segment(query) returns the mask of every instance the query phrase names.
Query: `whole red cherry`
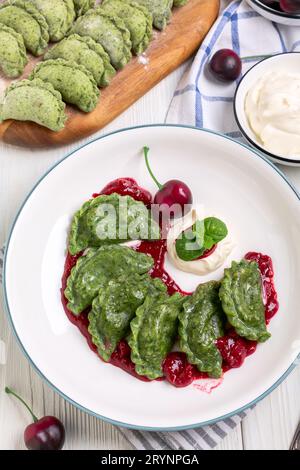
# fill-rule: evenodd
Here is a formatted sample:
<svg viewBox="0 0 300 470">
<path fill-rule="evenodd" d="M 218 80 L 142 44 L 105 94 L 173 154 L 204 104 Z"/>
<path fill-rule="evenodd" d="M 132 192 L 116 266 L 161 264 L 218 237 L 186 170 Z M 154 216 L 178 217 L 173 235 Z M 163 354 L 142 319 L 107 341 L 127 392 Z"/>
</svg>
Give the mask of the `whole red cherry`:
<svg viewBox="0 0 300 470">
<path fill-rule="evenodd" d="M 299 14 L 300 12 L 300 0 L 280 0 L 280 6 L 283 11 L 289 13 Z"/>
<path fill-rule="evenodd" d="M 224 362 L 225 367 L 232 368 L 237 368 L 241 366 L 247 356 L 247 351 L 245 343 L 243 338 L 237 337 L 228 336 L 220 337 L 217 341 L 217 346 L 222 356 Z"/>
<path fill-rule="evenodd" d="M 53 416 L 46 416 L 39 419 L 36 417 L 31 409 L 23 399 L 8 387 L 6 387 L 5 392 L 14 396 L 25 406 L 32 416 L 33 422 L 25 428 L 24 435 L 24 441 L 28 450 L 61 450 L 63 447 L 65 439 L 65 430 L 63 425 L 59 419 Z"/>
<path fill-rule="evenodd" d="M 280 2 L 278 1 L 280 0 L 262 0 L 262 3 L 266 4 L 264 5 L 273 6 L 271 7 L 276 6 L 276 3 Z"/>
<path fill-rule="evenodd" d="M 174 386 L 179 388 L 188 386 L 193 382 L 194 378 L 194 366 L 188 363 L 185 353 L 175 351 L 168 354 L 164 361 L 162 366 L 164 375 L 167 381 Z"/>
<path fill-rule="evenodd" d="M 159 182 L 154 175 L 150 166 L 148 157 L 149 151 L 149 147 L 144 147 L 144 155 L 147 168 L 151 177 L 159 189 L 155 195 L 154 200 L 154 204 L 161 206 L 165 205 L 167 207 L 173 209 L 172 217 L 176 217 L 181 216 L 189 209 L 193 201 L 192 193 L 188 186 L 183 182 L 179 180 L 175 179 L 170 180 L 163 184 L 159 183 Z"/>
<path fill-rule="evenodd" d="M 216 344 L 222 356 L 223 360 L 223 370 L 227 370 L 240 367 L 243 363 L 247 356 L 252 355 L 255 351 L 257 346 L 257 342 L 248 340 L 239 336 L 234 329 L 230 329 L 226 334 L 226 335 L 217 339 Z"/>
<path fill-rule="evenodd" d="M 234 81 L 240 76 L 242 68 L 242 63 L 240 58 L 233 50 L 229 49 L 221 49 L 215 53 L 210 61 L 209 66 L 211 71 L 216 78 L 223 81 Z"/>
</svg>

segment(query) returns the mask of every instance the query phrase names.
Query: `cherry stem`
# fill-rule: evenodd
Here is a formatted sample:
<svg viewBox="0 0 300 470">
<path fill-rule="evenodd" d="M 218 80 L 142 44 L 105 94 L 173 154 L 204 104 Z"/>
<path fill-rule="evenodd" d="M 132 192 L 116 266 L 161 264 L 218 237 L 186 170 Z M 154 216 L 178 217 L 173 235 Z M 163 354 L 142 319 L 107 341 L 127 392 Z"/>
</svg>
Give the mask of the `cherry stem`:
<svg viewBox="0 0 300 470">
<path fill-rule="evenodd" d="M 151 167 L 150 166 L 148 156 L 150 148 L 146 146 L 142 149 L 144 150 L 144 155 L 147 168 L 150 175 L 153 180 L 160 190 L 161 188 L 162 190 L 163 185 L 159 183 L 152 171 Z"/>
<path fill-rule="evenodd" d="M 7 387 L 5 387 L 5 392 L 14 396 L 25 406 L 30 413 L 32 417 L 34 422 L 36 423 L 38 420 L 38 418 L 36 417 L 31 409 L 25 401 L 17 394 L 14 391 Z"/>
<path fill-rule="evenodd" d="M 252 60 L 268 58 L 272 56 L 273 55 L 268 54 L 270 55 L 266 55 L 250 56 L 242 57 L 241 60 Z"/>
</svg>

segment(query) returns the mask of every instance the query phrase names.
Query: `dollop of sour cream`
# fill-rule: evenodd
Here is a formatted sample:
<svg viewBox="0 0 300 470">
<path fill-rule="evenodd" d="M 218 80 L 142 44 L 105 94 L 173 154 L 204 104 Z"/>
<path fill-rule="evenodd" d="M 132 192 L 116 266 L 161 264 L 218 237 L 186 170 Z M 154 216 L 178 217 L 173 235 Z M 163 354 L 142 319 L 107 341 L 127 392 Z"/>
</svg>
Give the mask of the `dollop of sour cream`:
<svg viewBox="0 0 300 470">
<path fill-rule="evenodd" d="M 186 216 L 175 222 L 168 232 L 167 241 L 167 250 L 170 260 L 179 270 L 198 275 L 204 275 L 213 272 L 223 265 L 225 261 L 232 251 L 235 245 L 229 234 L 222 241 L 218 243 L 215 251 L 205 258 L 191 261 L 183 261 L 178 255 L 176 249 L 176 241 L 182 232 L 191 227 L 198 220 L 202 220 L 208 216 L 201 212 L 201 216 L 193 208 Z"/>
<path fill-rule="evenodd" d="M 264 148 L 274 154 L 295 159 L 300 156 L 300 74 L 286 71 L 270 71 L 261 77 L 248 92 L 245 101 L 245 110 L 249 125 L 255 134 L 258 141 Z"/>
</svg>

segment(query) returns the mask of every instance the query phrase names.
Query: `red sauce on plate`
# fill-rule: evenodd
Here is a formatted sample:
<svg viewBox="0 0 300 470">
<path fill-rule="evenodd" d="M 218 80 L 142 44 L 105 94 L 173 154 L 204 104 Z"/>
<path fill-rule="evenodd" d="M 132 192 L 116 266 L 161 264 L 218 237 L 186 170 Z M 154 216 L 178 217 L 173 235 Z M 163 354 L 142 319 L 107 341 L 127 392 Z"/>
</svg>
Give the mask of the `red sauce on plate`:
<svg viewBox="0 0 300 470">
<path fill-rule="evenodd" d="M 231 327 L 225 335 L 217 340 L 216 344 L 223 358 L 223 372 L 241 366 L 246 358 L 255 352 L 257 345 L 256 341 L 250 341 L 239 336 Z M 195 366 L 188 363 L 185 353 L 175 351 L 168 354 L 163 363 L 164 378 L 177 387 L 186 387 L 196 380 L 208 378 L 206 373 L 199 372 Z M 166 285 L 169 295 L 178 292 L 184 295 L 191 295 L 181 289 L 167 272 L 164 267 L 165 258 L 167 250 L 165 239 L 157 241 L 141 241 L 133 248 L 139 252 L 151 255 L 154 260 L 154 266 L 150 272 L 151 276 L 161 278 Z M 245 255 L 245 259 L 256 261 L 261 271 L 264 297 L 266 324 L 275 315 L 279 307 L 274 282 L 274 273 L 272 261 L 269 256 L 254 252 L 250 252 Z M 68 318 L 80 331 L 86 339 L 90 349 L 97 354 L 97 348 L 92 342 L 91 336 L 88 330 L 88 309 L 76 317 L 67 307 L 68 302 L 64 295 L 67 281 L 71 271 L 82 253 L 73 256 L 67 253 L 62 281 L 61 295 L 63 307 Z M 103 194 L 110 194 L 115 192 L 121 195 L 129 195 L 135 199 L 144 202 L 148 207 L 152 200 L 151 194 L 139 186 L 133 178 L 121 178 L 111 182 L 100 192 L 93 195 L 93 197 Z M 122 340 L 118 345 L 109 362 L 113 365 L 120 368 L 131 375 L 143 381 L 149 381 L 149 379 L 136 373 L 134 364 L 130 359 L 131 350 L 126 340 Z M 216 248 L 216 244 L 211 250 L 207 250 L 200 258 L 204 258 L 210 255 Z"/>
<path fill-rule="evenodd" d="M 177 292 L 181 293 L 183 295 L 191 295 L 191 293 L 188 293 L 182 290 L 165 269 L 164 266 L 165 258 L 167 251 L 167 247 L 166 240 L 160 240 L 156 241 L 143 241 L 138 244 L 134 249 L 139 252 L 151 255 L 154 260 L 154 266 L 150 273 L 152 277 L 162 279 L 166 285 L 168 289 L 168 293 L 171 295 Z M 203 259 L 207 257 L 215 251 L 216 245 L 209 250 L 206 250 L 202 256 L 197 259 Z"/>
<path fill-rule="evenodd" d="M 264 294 L 265 312 L 266 323 L 268 324 L 273 316 L 278 312 L 279 307 L 279 303 L 277 297 L 277 293 L 275 288 L 274 279 L 274 272 L 272 259 L 269 256 L 254 252 L 250 252 L 245 255 L 245 259 L 255 261 L 257 262 L 262 276 L 262 281 Z"/>
<path fill-rule="evenodd" d="M 100 195 L 109 195 L 113 193 L 116 193 L 122 196 L 130 196 L 136 200 L 144 203 L 148 207 L 150 207 L 152 200 L 152 196 L 150 192 L 143 188 L 139 186 L 137 182 L 133 178 L 125 177 L 124 178 L 120 178 L 112 181 L 105 186 L 99 193 L 94 193 L 93 196 L 94 198 Z"/>
<path fill-rule="evenodd" d="M 176 283 L 173 279 L 167 272 L 164 268 L 165 257 L 167 250 L 166 244 L 166 240 L 159 240 L 157 241 L 141 241 L 134 249 L 139 252 L 151 255 L 154 260 L 154 266 L 150 272 L 150 275 L 155 278 L 160 278 L 166 284 L 169 294 L 171 295 L 178 292 L 184 295 L 189 295 L 189 293 L 184 292 Z"/>
</svg>

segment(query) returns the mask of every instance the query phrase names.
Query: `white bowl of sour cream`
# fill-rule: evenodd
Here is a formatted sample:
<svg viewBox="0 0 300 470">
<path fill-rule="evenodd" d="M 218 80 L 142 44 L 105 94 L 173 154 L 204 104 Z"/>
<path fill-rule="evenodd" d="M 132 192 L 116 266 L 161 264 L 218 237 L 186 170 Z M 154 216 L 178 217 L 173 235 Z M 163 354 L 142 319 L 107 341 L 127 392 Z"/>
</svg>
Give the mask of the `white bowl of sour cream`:
<svg viewBox="0 0 300 470">
<path fill-rule="evenodd" d="M 293 52 L 275 55 L 259 62 L 248 71 L 241 80 L 237 88 L 234 100 L 234 112 L 237 123 L 241 131 L 251 145 L 255 147 L 278 164 L 300 166 L 300 53 Z"/>
<path fill-rule="evenodd" d="M 264 3 L 260 0 L 246 0 L 249 5 L 257 12 L 269 20 L 281 24 L 291 26 L 300 26 L 300 14 L 290 13 L 285 12 L 280 10 L 278 6 L 276 8 L 276 0 L 270 5 Z"/>
</svg>

